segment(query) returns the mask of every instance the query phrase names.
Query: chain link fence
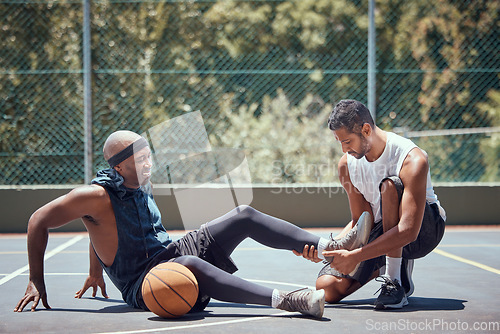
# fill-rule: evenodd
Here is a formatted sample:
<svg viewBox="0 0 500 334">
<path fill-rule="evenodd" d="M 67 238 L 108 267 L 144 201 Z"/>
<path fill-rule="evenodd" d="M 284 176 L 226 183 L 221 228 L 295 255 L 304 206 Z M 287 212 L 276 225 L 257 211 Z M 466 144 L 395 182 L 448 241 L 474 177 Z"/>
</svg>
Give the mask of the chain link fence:
<svg viewBox="0 0 500 334">
<path fill-rule="evenodd" d="M 337 100 L 349 98 L 367 102 L 367 61 L 368 1 L 351 0 L 253 1 L 188 1 L 170 0 L 146 1 L 91 1 L 92 104 L 93 170 L 106 167 L 100 149 L 111 131 L 127 129 L 141 133 L 161 122 L 192 111 L 200 110 L 212 145 L 245 150 L 254 183 L 336 183 L 336 163 L 342 152 L 325 125 L 329 112 Z M 375 1 L 376 51 L 376 119 L 380 127 L 410 135 L 429 155 L 434 182 L 500 181 L 500 92 L 499 1 L 440 0 L 431 2 L 418 0 Z M 11 1 L 0 1 L 0 184 L 76 184 L 84 182 L 83 62 L 82 58 L 83 4 L 78 1 Z M 419 137 L 418 131 L 442 131 Z M 448 129 L 473 129 L 449 133 Z"/>
</svg>

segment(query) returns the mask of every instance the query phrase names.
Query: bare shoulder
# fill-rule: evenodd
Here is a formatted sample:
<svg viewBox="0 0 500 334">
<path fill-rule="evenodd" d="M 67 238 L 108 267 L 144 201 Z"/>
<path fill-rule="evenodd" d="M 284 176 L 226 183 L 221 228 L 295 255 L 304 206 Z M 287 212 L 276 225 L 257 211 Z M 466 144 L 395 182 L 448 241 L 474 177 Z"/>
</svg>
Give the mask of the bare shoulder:
<svg viewBox="0 0 500 334">
<path fill-rule="evenodd" d="M 88 215 L 93 216 L 97 216 L 102 212 L 109 211 L 110 204 L 110 200 L 104 188 L 93 185 L 85 185 L 74 189 L 65 195 L 57 198 L 46 204 L 34 212 L 30 219 L 29 225 L 40 225 L 49 228 L 57 228 L 71 221 Z"/>
<path fill-rule="evenodd" d="M 98 185 L 86 185 L 74 189 L 67 195 L 68 197 L 66 203 L 67 205 L 75 208 L 85 223 L 89 222 L 95 224 L 101 224 L 101 223 L 109 220 L 109 214 L 112 212 L 111 207 L 111 202 L 106 190 L 102 187 Z"/>
<path fill-rule="evenodd" d="M 400 174 L 403 176 L 406 175 L 411 176 L 422 175 L 426 176 L 429 168 L 428 160 L 428 156 L 424 151 L 417 147 L 409 152 L 403 163 Z"/>
<path fill-rule="evenodd" d="M 347 154 L 344 154 L 339 161 L 338 166 L 339 168 L 345 166 L 347 166 Z"/>
<path fill-rule="evenodd" d="M 106 190 L 102 187 L 97 185 L 85 185 L 76 188 L 71 191 L 68 195 L 70 195 L 81 198 L 89 198 L 87 199 L 94 198 L 101 199 L 107 196 Z"/>
<path fill-rule="evenodd" d="M 339 161 L 338 166 L 338 168 L 339 172 L 343 172 L 344 173 L 348 172 L 347 155 L 348 154 L 344 154 Z"/>
<path fill-rule="evenodd" d="M 100 204 L 109 201 L 109 197 L 106 191 L 103 187 L 96 185 L 85 185 L 76 188 L 69 192 L 65 197 L 65 203 L 74 203 L 78 205 L 88 205 L 92 204 L 94 205 L 98 203 Z"/>
<path fill-rule="evenodd" d="M 353 185 L 350 176 L 347 161 L 347 154 L 344 154 L 340 160 L 338 166 L 338 174 L 339 180 L 341 184 L 348 193 L 350 195 L 353 191 L 358 192 L 356 188 Z"/>
</svg>

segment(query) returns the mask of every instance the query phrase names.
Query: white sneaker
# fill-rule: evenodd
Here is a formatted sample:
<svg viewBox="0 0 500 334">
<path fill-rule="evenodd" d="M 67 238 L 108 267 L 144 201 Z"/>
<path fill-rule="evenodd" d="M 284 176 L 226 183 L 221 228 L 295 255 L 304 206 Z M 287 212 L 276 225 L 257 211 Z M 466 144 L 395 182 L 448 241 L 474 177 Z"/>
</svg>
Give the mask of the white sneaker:
<svg viewBox="0 0 500 334">
<path fill-rule="evenodd" d="M 281 298 L 282 296 L 282 301 L 278 304 L 277 308 L 283 310 L 294 312 L 299 312 L 305 315 L 311 316 L 320 319 L 322 318 L 324 310 L 325 298 L 325 291 L 321 289 L 322 290 L 312 290 L 305 288 L 287 293 L 285 292 L 279 291 Z"/>
<path fill-rule="evenodd" d="M 331 237 L 330 244 L 324 249 L 328 251 L 331 250 L 343 249 L 350 250 L 356 249 L 362 247 L 367 244 L 370 235 L 371 229 L 371 216 L 369 212 L 365 211 L 359 218 L 356 224 L 344 237 L 339 240 L 336 240 Z M 359 268 L 360 263 L 358 263 L 354 270 L 348 275 L 353 276 Z M 325 256 L 325 261 L 331 264 L 333 257 L 329 256 Z"/>
</svg>

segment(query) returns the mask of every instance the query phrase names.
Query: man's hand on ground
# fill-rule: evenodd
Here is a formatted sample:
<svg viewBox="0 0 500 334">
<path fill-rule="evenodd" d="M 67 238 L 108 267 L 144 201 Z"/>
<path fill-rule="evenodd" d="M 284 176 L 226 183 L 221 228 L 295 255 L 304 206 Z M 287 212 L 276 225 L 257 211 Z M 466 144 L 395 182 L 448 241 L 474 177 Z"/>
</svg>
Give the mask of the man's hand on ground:
<svg viewBox="0 0 500 334">
<path fill-rule="evenodd" d="M 104 279 L 102 276 L 98 277 L 88 276 L 85 282 L 84 281 L 84 286 L 80 290 L 76 292 L 75 297 L 76 298 L 80 299 L 89 288 L 92 287 L 93 289 L 92 297 L 96 297 L 98 286 L 101 290 L 102 296 L 106 298 L 109 298 L 106 292 L 106 288 Z"/>
<path fill-rule="evenodd" d="M 33 302 L 31 307 L 31 311 L 34 312 L 41 298 L 43 304 L 46 309 L 50 309 L 50 307 L 47 300 L 47 296 L 44 283 L 35 284 L 32 280 L 28 284 L 25 294 L 15 307 L 14 312 L 22 312 L 25 307 L 31 302 Z"/>
</svg>

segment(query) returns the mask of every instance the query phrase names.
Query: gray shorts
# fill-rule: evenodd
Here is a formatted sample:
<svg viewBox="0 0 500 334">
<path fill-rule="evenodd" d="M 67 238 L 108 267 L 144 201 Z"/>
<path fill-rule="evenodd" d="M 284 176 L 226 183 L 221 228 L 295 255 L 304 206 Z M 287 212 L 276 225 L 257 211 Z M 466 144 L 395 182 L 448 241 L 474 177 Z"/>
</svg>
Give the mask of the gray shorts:
<svg viewBox="0 0 500 334">
<path fill-rule="evenodd" d="M 149 270 L 160 263 L 174 260 L 175 258 L 187 255 L 196 256 L 231 274 L 238 270 L 231 257 L 227 256 L 223 249 L 217 243 L 204 223 L 199 229 L 188 233 L 180 239 L 168 245 L 166 249 L 154 257 L 151 261 L 140 280 L 140 284 L 136 290 L 136 299 L 138 307 L 147 310 L 147 308 L 143 301 L 140 287 L 143 279 Z M 206 307 L 211 299 L 200 290 L 197 302 L 190 311 L 194 312 L 201 311 Z"/>
<path fill-rule="evenodd" d="M 424 216 L 419 234 L 415 241 L 403 247 L 402 257 L 408 259 L 415 259 L 424 257 L 432 251 L 439 243 L 444 235 L 445 223 L 439 212 L 439 208 L 437 204 L 431 204 L 427 202 L 425 206 Z M 325 275 L 332 275 L 338 277 L 345 277 L 355 279 L 363 285 L 367 282 L 375 271 L 385 265 L 385 255 L 362 262 L 354 276 L 351 276 L 342 274 L 328 264 L 320 270 L 318 277 Z M 383 234 L 383 225 L 381 221 L 377 221 L 370 234 L 368 243 L 372 242 Z M 383 180 L 389 179 L 394 182 L 398 191 L 399 202 L 401 200 L 404 188 L 402 182 L 399 177 L 390 177 Z"/>
</svg>

